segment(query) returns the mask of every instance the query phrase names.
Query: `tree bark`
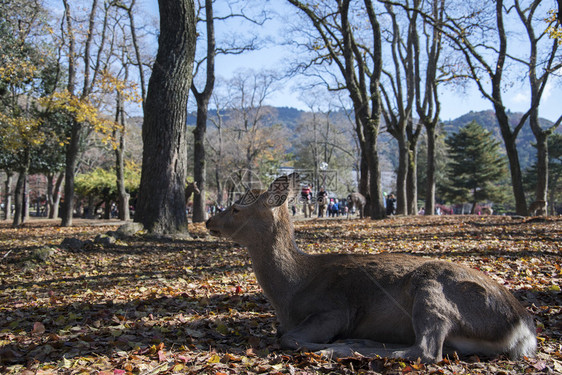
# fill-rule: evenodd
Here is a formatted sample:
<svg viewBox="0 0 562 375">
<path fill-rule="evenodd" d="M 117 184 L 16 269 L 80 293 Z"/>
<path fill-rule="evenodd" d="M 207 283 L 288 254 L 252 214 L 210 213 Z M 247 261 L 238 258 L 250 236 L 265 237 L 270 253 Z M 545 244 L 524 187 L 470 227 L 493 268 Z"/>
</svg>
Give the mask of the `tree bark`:
<svg viewBox="0 0 562 375">
<path fill-rule="evenodd" d="M 72 127 L 70 141 L 67 147 L 65 163 L 65 172 L 64 201 L 61 214 L 62 214 L 62 219 L 61 226 L 67 227 L 72 225 L 74 206 L 74 184 L 75 172 L 77 164 L 81 134 L 82 134 L 82 124 L 72 120 Z"/>
<path fill-rule="evenodd" d="M 198 222 L 202 222 L 206 220 L 205 200 L 206 176 L 206 165 L 205 142 L 208 103 L 208 100 L 197 100 L 198 105 L 197 116 L 197 125 L 193 132 L 194 136 L 194 179 L 197 183 L 200 193 L 201 194 L 195 194 L 193 200 L 193 213 L 192 220 L 194 223 Z M 200 103 L 200 101 L 204 101 L 206 103 Z"/>
<path fill-rule="evenodd" d="M 186 134 L 187 100 L 191 83 L 195 48 L 196 26 L 193 0 L 169 1 L 159 0 L 160 20 L 160 31 L 158 52 L 149 83 L 144 113 L 144 120 L 142 135 L 144 145 L 143 154 L 143 162 L 140 186 L 135 216 L 135 221 L 142 223 L 149 232 L 164 234 L 171 234 L 187 231 L 187 217 L 185 207 L 186 162 L 187 157 Z"/>
<path fill-rule="evenodd" d="M 13 192 L 12 191 L 12 187 L 13 172 L 9 171 L 6 171 L 5 191 L 4 208 L 4 219 L 6 220 L 10 220 L 11 218 L 11 214 L 12 196 Z"/>
<path fill-rule="evenodd" d="M 215 78 L 215 60 L 216 50 L 214 26 L 213 4 L 213 0 L 205 0 L 206 26 L 207 39 L 206 72 L 206 83 L 202 92 L 198 91 L 193 83 L 191 87 L 197 102 L 197 118 L 196 127 L 194 131 L 194 179 L 197 183 L 200 193 L 194 196 L 193 205 L 193 222 L 202 222 L 206 220 L 205 200 L 206 196 L 205 192 L 206 188 L 206 164 L 205 141 L 208 113 L 208 105 L 214 88 Z"/>
<path fill-rule="evenodd" d="M 417 215 L 418 210 L 417 205 L 417 142 L 417 138 L 416 141 L 409 143 L 408 158 L 408 167 L 406 187 L 407 201 L 407 211 L 408 215 Z"/>
<path fill-rule="evenodd" d="M 407 181 L 409 169 L 407 141 L 404 126 L 400 128 L 400 134 L 396 134 L 395 138 L 398 143 L 398 148 L 399 156 L 396 181 L 396 214 L 407 215 Z"/>
<path fill-rule="evenodd" d="M 435 141 L 436 137 L 435 132 L 435 123 L 430 124 L 426 124 L 425 126 L 427 138 L 427 165 L 426 178 L 427 180 L 426 185 L 425 204 L 424 209 L 425 215 L 433 215 L 435 211 L 435 191 L 436 187 L 435 176 Z"/>
<path fill-rule="evenodd" d="M 24 223 L 25 214 L 24 216 L 24 210 L 25 180 L 27 177 L 27 173 L 24 169 L 19 173 L 15 189 L 14 202 L 15 208 L 14 215 L 12 223 L 12 227 L 16 228 L 20 226 Z"/>
<path fill-rule="evenodd" d="M 119 219 L 125 221 L 130 220 L 129 200 L 130 196 L 126 190 L 125 184 L 124 161 L 125 139 L 126 125 L 126 121 L 122 98 L 120 93 L 117 93 L 117 99 L 116 122 L 120 124 L 122 128 L 113 133 L 115 138 L 116 136 L 117 146 L 115 149 L 116 165 L 116 183 L 118 198 L 118 214 Z M 125 81 L 127 78 L 127 73 L 126 75 Z"/>
<path fill-rule="evenodd" d="M 61 194 L 60 193 L 62 184 L 64 180 L 64 173 L 60 172 L 55 182 L 54 180 L 54 174 L 50 174 L 48 177 L 47 202 L 48 204 L 48 219 L 54 219 L 58 218 L 59 212 L 59 206 Z"/>
</svg>

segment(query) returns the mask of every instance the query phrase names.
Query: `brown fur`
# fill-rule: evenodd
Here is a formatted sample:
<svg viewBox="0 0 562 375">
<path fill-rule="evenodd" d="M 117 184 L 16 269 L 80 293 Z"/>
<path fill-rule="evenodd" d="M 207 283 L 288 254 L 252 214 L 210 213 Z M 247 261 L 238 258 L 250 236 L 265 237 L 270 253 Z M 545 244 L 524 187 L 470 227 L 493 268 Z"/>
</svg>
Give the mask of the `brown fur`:
<svg viewBox="0 0 562 375">
<path fill-rule="evenodd" d="M 480 353 L 493 354 L 505 353 L 514 358 L 533 355 L 536 347 L 535 328 L 533 319 L 523 306 L 502 286 L 480 272 L 453 263 L 400 254 L 358 255 L 340 254 L 308 255 L 297 248 L 286 200 L 292 194 L 288 176 L 276 180 L 269 189 L 250 204 L 235 204 L 209 220 L 206 225 L 212 234 L 228 237 L 248 248 L 257 280 L 274 307 L 280 324 L 281 344 L 285 348 L 318 351 L 326 355 L 348 356 L 358 352 L 367 356 L 381 355 L 433 362 L 442 360 L 445 346 L 453 347 L 462 354 Z"/>
<path fill-rule="evenodd" d="M 543 200 L 535 200 L 529 207 L 529 214 L 532 216 L 545 216 L 547 213 L 547 202 Z"/>
</svg>

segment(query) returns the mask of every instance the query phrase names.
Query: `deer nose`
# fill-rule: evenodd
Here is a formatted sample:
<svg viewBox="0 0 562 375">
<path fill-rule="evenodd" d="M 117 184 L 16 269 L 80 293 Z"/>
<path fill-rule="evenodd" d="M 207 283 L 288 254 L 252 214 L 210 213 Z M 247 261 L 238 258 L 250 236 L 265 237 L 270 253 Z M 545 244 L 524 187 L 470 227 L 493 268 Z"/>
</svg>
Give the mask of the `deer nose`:
<svg viewBox="0 0 562 375">
<path fill-rule="evenodd" d="M 207 229 L 209 229 L 210 225 L 211 218 L 207 220 L 205 224 Z"/>
</svg>

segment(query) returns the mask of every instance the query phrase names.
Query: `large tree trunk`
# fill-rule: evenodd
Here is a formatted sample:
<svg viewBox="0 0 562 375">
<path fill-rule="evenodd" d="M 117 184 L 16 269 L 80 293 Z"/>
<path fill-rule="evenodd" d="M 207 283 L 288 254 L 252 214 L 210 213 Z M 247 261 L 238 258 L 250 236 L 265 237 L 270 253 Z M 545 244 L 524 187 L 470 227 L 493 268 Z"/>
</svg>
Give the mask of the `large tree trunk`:
<svg viewBox="0 0 562 375">
<path fill-rule="evenodd" d="M 365 139 L 366 143 L 367 159 L 369 167 L 369 181 L 370 203 L 370 217 L 373 219 L 381 219 L 385 217 L 385 214 L 381 184 L 381 176 L 379 159 L 378 154 L 377 140 L 380 123 L 380 111 L 378 116 L 369 117 L 365 126 Z"/>
<path fill-rule="evenodd" d="M 160 20 L 160 31 L 158 52 L 149 84 L 145 107 L 142 134 L 144 144 L 142 173 L 135 217 L 135 221 L 142 223 L 148 231 L 155 233 L 175 233 L 187 230 L 187 217 L 185 207 L 186 162 L 187 157 L 186 136 L 186 114 L 187 100 L 191 83 L 195 48 L 196 26 L 193 0 L 169 1 L 159 0 Z"/>
</svg>

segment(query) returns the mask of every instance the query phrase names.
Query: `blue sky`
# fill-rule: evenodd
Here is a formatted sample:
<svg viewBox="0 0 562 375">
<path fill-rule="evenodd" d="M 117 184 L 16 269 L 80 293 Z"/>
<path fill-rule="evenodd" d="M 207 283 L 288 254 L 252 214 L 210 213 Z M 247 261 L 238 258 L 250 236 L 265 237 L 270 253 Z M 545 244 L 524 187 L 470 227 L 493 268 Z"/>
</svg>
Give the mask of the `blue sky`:
<svg viewBox="0 0 562 375">
<path fill-rule="evenodd" d="M 246 53 L 242 55 L 226 55 L 218 56 L 216 61 L 217 65 L 216 70 L 217 76 L 227 79 L 241 69 L 251 68 L 257 71 L 264 69 L 279 69 L 287 55 L 287 47 L 271 45 L 260 50 Z M 488 100 L 484 99 L 474 86 L 469 86 L 464 92 L 452 87 L 443 87 L 440 97 L 442 105 L 441 114 L 442 120 L 447 120 L 461 116 L 471 110 L 475 111 L 492 109 L 492 105 Z M 550 81 L 541 103 L 540 116 L 555 121 L 562 113 L 562 81 Z M 504 102 L 509 110 L 516 112 L 528 110 L 529 100 L 529 91 L 526 81 L 513 82 L 511 89 L 504 94 Z M 307 105 L 300 100 L 298 90 L 294 89 L 299 79 L 295 79 L 283 85 L 283 89 L 270 97 L 269 105 L 293 107 L 300 109 L 307 109 Z M 143 0 L 140 5 L 146 13 L 158 19 L 158 9 L 157 0 Z M 283 25 L 278 18 L 268 24 L 267 33 L 274 36 L 283 30 Z M 274 0 L 280 14 L 289 5 L 281 5 L 280 0 Z M 217 35 L 221 32 L 221 25 L 217 24 Z"/>
</svg>

